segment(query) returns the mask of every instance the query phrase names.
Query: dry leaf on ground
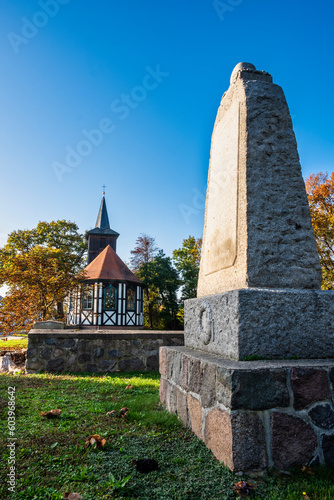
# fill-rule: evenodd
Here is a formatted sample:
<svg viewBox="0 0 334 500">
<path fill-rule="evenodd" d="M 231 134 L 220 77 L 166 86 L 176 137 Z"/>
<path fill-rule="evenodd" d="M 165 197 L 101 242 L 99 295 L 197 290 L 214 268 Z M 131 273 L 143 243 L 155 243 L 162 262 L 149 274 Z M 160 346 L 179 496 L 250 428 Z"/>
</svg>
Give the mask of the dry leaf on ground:
<svg viewBox="0 0 334 500">
<path fill-rule="evenodd" d="M 85 445 L 90 446 L 92 446 L 95 450 L 98 446 L 98 448 L 102 449 L 106 443 L 106 440 L 101 438 L 100 435 L 96 434 L 95 435 L 91 435 L 85 442 Z"/>
<path fill-rule="evenodd" d="M 119 412 L 119 416 L 123 418 L 125 418 L 127 415 L 129 411 L 130 410 L 126 407 L 124 407 L 120 409 Z"/>
<path fill-rule="evenodd" d="M 51 418 L 55 418 L 59 417 L 62 411 L 63 410 L 57 409 L 53 409 L 48 412 L 40 412 L 40 415 L 44 417 Z"/>
<path fill-rule="evenodd" d="M 80 494 L 73 492 L 68 492 L 64 493 L 64 499 L 67 500 L 84 500 L 84 499 Z"/>
<path fill-rule="evenodd" d="M 309 466 L 304 466 L 301 468 L 301 472 L 311 475 L 315 475 L 315 471 Z"/>
<path fill-rule="evenodd" d="M 236 485 L 233 488 L 234 492 L 235 490 L 237 494 L 243 498 L 245 498 L 248 496 L 252 495 L 254 492 L 254 486 L 246 481 L 240 481 L 234 484 Z"/>
</svg>

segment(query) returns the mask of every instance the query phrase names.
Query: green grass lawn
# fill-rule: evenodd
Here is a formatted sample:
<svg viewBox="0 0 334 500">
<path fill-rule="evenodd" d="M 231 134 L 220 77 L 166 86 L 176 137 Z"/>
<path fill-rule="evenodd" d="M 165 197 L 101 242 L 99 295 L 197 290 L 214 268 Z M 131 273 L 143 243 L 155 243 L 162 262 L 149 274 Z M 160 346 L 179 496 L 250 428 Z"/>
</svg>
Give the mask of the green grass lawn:
<svg viewBox="0 0 334 500">
<path fill-rule="evenodd" d="M 237 497 L 232 487 L 243 478 L 254 484 L 256 493 L 252 498 L 276 500 L 300 500 L 307 497 L 313 500 L 332 500 L 334 496 L 333 472 L 326 469 L 316 469 L 314 475 L 295 471 L 288 476 L 274 471 L 260 478 L 251 478 L 236 476 L 214 458 L 201 441 L 196 438 L 190 430 L 183 428 L 176 417 L 167 413 L 159 404 L 159 374 L 118 374 L 103 376 L 81 375 L 49 375 L 0 374 L 1 443 L 2 457 L 0 496 L 1 500 L 59 500 L 64 498 L 64 492 L 78 492 L 87 500 L 98 500 L 118 498 L 129 499 L 165 500 L 169 499 L 196 500 L 232 499 Z M 7 446 L 8 387 L 16 387 L 16 494 L 9 492 L 7 482 L 9 450 Z M 140 474 L 131 464 L 131 459 L 154 458 L 159 463 L 159 470 L 146 474 Z M 106 444 L 100 451 L 85 447 L 85 440 L 94 434 L 98 434 L 106 440 Z M 106 416 L 107 412 L 120 409 L 125 406 L 130 409 L 126 419 Z M 58 408 L 63 411 L 58 419 L 48 419 L 41 416 L 40 412 Z M 135 386 L 132 390 L 125 389 L 128 384 Z"/>
<path fill-rule="evenodd" d="M 11 351 L 23 349 L 27 348 L 28 338 L 18 339 L 13 339 L 5 340 L 5 337 L 3 338 L 0 337 L 0 351 L 6 350 Z"/>
</svg>

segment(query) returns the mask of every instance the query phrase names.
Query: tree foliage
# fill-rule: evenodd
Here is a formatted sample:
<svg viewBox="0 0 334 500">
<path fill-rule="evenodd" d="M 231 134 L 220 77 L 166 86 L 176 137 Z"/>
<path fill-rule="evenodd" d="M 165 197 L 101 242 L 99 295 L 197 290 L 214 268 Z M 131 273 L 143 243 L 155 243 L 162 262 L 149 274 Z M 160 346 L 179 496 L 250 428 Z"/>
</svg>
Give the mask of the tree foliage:
<svg viewBox="0 0 334 500">
<path fill-rule="evenodd" d="M 320 173 L 310 175 L 305 181 L 314 232 L 317 244 L 322 270 L 322 289 L 334 290 L 334 172 L 329 178 L 327 174 L 319 172 Z"/>
<path fill-rule="evenodd" d="M 145 264 L 144 262 L 136 273 L 146 286 L 145 291 L 145 306 L 147 314 L 147 321 L 150 328 L 157 328 L 176 329 L 178 325 L 177 319 L 178 305 L 177 293 L 180 283 L 179 276 L 177 270 L 173 267 L 172 260 L 164 254 L 162 250 L 159 250 L 158 255 Z"/>
<path fill-rule="evenodd" d="M 56 317 L 61 320 L 63 316 L 62 303 L 70 291 L 77 286 L 81 277 L 78 273 L 83 267 L 83 256 L 86 250 L 86 242 L 84 236 L 79 234 L 76 224 L 62 220 L 60 221 L 40 222 L 35 229 L 23 231 L 14 231 L 9 235 L 7 243 L 0 251 L 0 284 L 8 285 L 9 291 L 1 302 L 0 309 L 0 320 L 1 326 L 4 331 L 20 330 L 29 328 L 35 320 Z"/>
<path fill-rule="evenodd" d="M 155 243 L 155 239 L 147 234 L 141 234 L 136 241 L 136 247 L 131 252 L 132 255 L 131 260 L 131 266 L 134 271 L 138 271 L 143 264 L 146 264 L 152 260 L 157 253 L 158 249 Z"/>
<path fill-rule="evenodd" d="M 164 254 L 163 250 L 157 248 L 154 238 L 143 233 L 136 241 L 136 248 L 131 252 L 133 256 L 131 260 L 132 267 L 139 279 L 145 284 L 144 319 L 144 326 L 154 329 L 177 329 L 183 327 L 183 300 L 196 296 L 198 275 L 202 241 L 191 236 L 184 240 L 181 248 L 174 250 L 172 259 Z M 182 285 L 182 297 L 178 292 Z"/>
<path fill-rule="evenodd" d="M 164 254 L 162 250 L 158 248 L 154 238 L 146 234 L 142 234 L 137 238 L 135 249 L 131 251 L 132 256 L 131 261 L 131 266 L 138 277 L 145 285 L 144 294 L 145 294 L 144 307 L 144 325 L 149 328 L 155 329 L 170 328 L 177 328 L 178 324 L 177 318 L 178 306 L 178 302 L 177 293 L 180 283 L 178 272 L 173 266 L 172 260 Z"/>
<path fill-rule="evenodd" d="M 11 232 L 8 237 L 7 244 L 1 250 L 0 258 L 4 255 L 15 255 L 26 252 L 37 246 L 60 250 L 64 251 L 64 258 L 59 262 L 64 269 L 70 267 L 74 272 L 78 272 L 82 268 L 83 258 L 87 248 L 87 244 L 84 236 L 78 233 L 78 226 L 73 222 L 62 220 L 47 222 L 39 222 L 36 228 L 29 230 L 20 230 Z"/>
<path fill-rule="evenodd" d="M 196 239 L 192 236 L 187 237 L 189 238 L 183 240 L 182 247 L 173 251 L 173 260 L 174 260 L 176 269 L 180 272 L 182 285 L 182 300 L 196 297 L 197 293 L 197 285 L 200 261 L 202 241 L 200 238 Z"/>
</svg>

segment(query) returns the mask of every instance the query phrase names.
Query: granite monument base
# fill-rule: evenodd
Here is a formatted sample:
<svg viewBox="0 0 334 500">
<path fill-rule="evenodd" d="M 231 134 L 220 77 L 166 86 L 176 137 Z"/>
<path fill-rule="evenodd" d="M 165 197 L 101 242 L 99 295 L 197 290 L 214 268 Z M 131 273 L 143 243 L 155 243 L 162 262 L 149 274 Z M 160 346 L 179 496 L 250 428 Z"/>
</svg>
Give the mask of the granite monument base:
<svg viewBox="0 0 334 500">
<path fill-rule="evenodd" d="M 184 328 L 185 346 L 237 360 L 242 360 L 251 356 L 265 359 L 294 358 L 312 359 L 334 357 L 334 291 L 291 289 L 265 289 L 249 288 L 229 291 L 219 294 L 192 299 L 185 301 L 185 324 Z"/>
<path fill-rule="evenodd" d="M 217 459 L 221 461 L 233 471 L 253 472 L 263 471 L 272 466 L 285 470 L 291 467 L 323 464 L 334 468 L 334 360 L 235 361 L 223 359 L 219 356 L 185 347 L 160 347 L 160 371 L 161 375 L 160 396 L 162 404 L 166 406 L 169 412 L 177 414 L 184 425 L 189 426 L 214 454 Z"/>
</svg>

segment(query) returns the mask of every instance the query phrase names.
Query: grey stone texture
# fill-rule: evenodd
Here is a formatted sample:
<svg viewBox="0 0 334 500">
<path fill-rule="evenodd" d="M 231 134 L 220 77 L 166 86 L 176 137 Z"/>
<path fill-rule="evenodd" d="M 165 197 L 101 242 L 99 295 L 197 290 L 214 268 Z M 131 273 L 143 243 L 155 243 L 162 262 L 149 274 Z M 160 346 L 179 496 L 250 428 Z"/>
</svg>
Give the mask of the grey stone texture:
<svg viewBox="0 0 334 500">
<path fill-rule="evenodd" d="M 250 67 L 241 68 L 237 66 L 232 74 L 231 85 L 221 100 L 212 136 L 202 253 L 198 286 L 198 297 L 221 293 L 229 290 L 245 288 L 320 289 L 321 271 L 299 159 L 296 141 L 288 106 L 282 89 L 271 81 L 270 75 Z"/>
<path fill-rule="evenodd" d="M 322 447 L 324 458 L 324 460 L 328 467 L 334 467 L 334 436 L 325 434 L 322 437 Z"/>
<path fill-rule="evenodd" d="M 334 457 L 331 447 L 334 439 L 334 408 L 333 404 L 334 392 L 329 390 L 329 383 L 334 367 L 334 360 L 304 360 L 236 361 L 223 358 L 217 355 L 185 347 L 166 347 L 160 347 L 160 370 L 161 376 L 160 399 L 170 412 L 178 415 L 183 424 L 189 426 L 195 433 L 212 451 L 215 456 L 234 471 L 262 471 L 272 466 L 285 470 L 291 467 L 305 465 L 312 461 L 322 464 L 330 465 Z M 296 400 L 300 403 L 296 409 Z"/>
<path fill-rule="evenodd" d="M 314 455 L 318 444 L 317 437 L 311 425 L 307 423 L 302 419 L 294 415 L 290 415 L 274 411 L 271 414 L 271 434 L 272 456 L 274 465 L 281 469 L 287 469 L 290 467 L 296 467 L 308 464 Z"/>
<path fill-rule="evenodd" d="M 54 320 L 49 320 L 47 321 L 39 321 L 34 323 L 33 329 L 36 330 L 42 329 L 43 330 L 48 330 L 53 329 L 51 330 L 60 329 L 65 329 L 65 324 L 62 322 Z"/>
<path fill-rule="evenodd" d="M 234 470 L 243 471 L 247 463 L 247 470 L 264 470 L 268 466 L 267 457 L 264 426 L 260 417 L 258 414 L 249 412 L 240 412 L 231 414 L 233 449 L 233 454 Z"/>
<path fill-rule="evenodd" d="M 299 368 L 301 367 L 291 369 L 291 384 L 294 394 L 294 408 L 297 410 L 301 410 L 308 407 L 317 400 L 324 400 L 330 397 L 330 392 L 328 375 L 326 371 L 309 368 Z"/>
<path fill-rule="evenodd" d="M 62 372 L 64 368 L 65 364 L 65 360 L 62 358 L 58 358 L 60 359 L 54 359 L 47 362 L 46 367 L 46 371 L 49 372 Z M 27 362 L 26 369 L 28 370 L 27 365 L 28 367 L 28 359 Z M 36 371 L 36 368 L 35 370 L 32 371 Z"/>
<path fill-rule="evenodd" d="M 145 366 L 143 361 L 139 358 L 131 358 L 133 359 L 121 360 L 119 361 L 118 365 L 120 370 L 123 371 L 140 371 L 145 370 Z"/>
<path fill-rule="evenodd" d="M 6 373 L 4 372 L 14 373 L 25 369 L 25 366 L 27 354 L 27 348 L 19 351 L 6 351 L 5 349 L 0 352 L 0 373 Z"/>
<path fill-rule="evenodd" d="M 334 411 L 333 406 L 328 403 L 323 404 L 319 404 L 314 407 L 309 411 L 309 415 L 313 423 L 317 426 L 323 429 L 329 430 L 334 428 Z"/>
<path fill-rule="evenodd" d="M 323 358 L 334 357 L 334 291 L 316 290 L 272 290 L 248 288 L 246 289 L 229 291 L 221 294 L 186 300 L 184 305 L 185 309 L 185 318 L 184 333 L 186 346 L 221 355 L 225 357 L 240 360 L 248 356 L 258 356 L 264 358 L 285 358 L 289 357 L 310 358 Z M 202 316 L 204 308 L 210 311 L 209 328 L 211 333 L 208 341 L 208 336 L 203 336 Z"/>
<path fill-rule="evenodd" d="M 159 369 L 159 347 L 166 345 L 183 345 L 183 332 L 167 331 L 160 331 L 156 332 L 139 330 L 135 332 L 124 331 L 68 330 L 34 330 L 29 331 L 26 371 L 32 373 L 46 371 L 55 373 L 60 372 L 70 372 L 74 373 L 85 372 L 143 371 L 153 371 Z"/>
<path fill-rule="evenodd" d="M 235 409 L 263 410 L 278 407 L 288 407 L 290 403 L 290 397 L 287 385 L 287 372 L 283 369 L 275 369 L 269 370 L 265 368 L 256 370 L 252 369 L 251 362 L 249 370 L 233 370 L 220 367 L 217 371 L 217 393 L 216 395 L 218 402 Z"/>
</svg>

